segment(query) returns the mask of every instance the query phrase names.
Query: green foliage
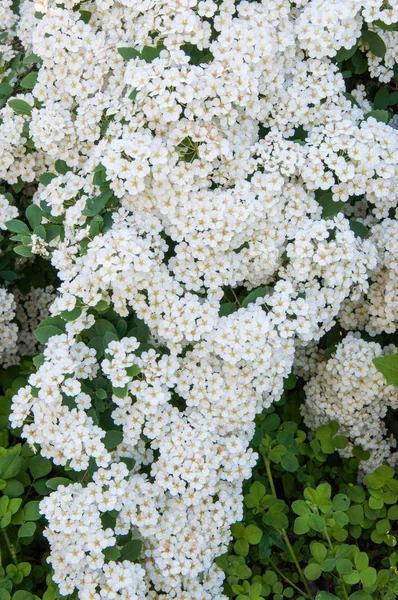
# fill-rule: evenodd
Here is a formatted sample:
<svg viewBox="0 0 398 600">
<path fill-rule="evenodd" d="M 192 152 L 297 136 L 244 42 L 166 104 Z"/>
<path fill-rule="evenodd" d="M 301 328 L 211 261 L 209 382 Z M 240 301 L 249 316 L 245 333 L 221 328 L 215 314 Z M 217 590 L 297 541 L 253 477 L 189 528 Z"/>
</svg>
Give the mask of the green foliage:
<svg viewBox="0 0 398 600">
<path fill-rule="evenodd" d="M 251 480 L 244 485 L 244 520 L 231 526 L 233 538 L 227 553 L 216 561 L 226 574 L 225 594 L 235 600 L 272 598 L 278 600 L 286 598 L 326 600 L 392 600 L 398 596 L 398 554 L 393 550 L 397 542 L 398 496 L 398 476 L 392 467 L 384 465 L 364 477 L 362 483 L 357 483 L 357 470 L 361 460 L 369 456 L 359 448 L 355 449 L 353 458 L 341 458 L 337 451 L 347 449 L 348 441 L 340 432 L 336 421 L 317 428 L 314 436 L 309 436 L 301 420 L 299 409 L 302 391 L 295 377 L 285 383 L 285 392 L 277 407 L 271 407 L 258 416 L 252 444 L 260 456 Z M 250 540 L 251 530 L 257 534 Z M 330 333 L 329 344 L 334 341 Z"/>
</svg>

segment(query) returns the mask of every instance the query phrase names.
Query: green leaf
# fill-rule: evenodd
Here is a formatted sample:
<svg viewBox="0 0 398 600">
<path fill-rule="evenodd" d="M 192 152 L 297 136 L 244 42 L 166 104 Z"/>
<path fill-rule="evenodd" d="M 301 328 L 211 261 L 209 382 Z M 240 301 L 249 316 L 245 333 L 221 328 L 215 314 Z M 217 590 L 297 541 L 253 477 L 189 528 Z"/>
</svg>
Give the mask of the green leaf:
<svg viewBox="0 0 398 600">
<path fill-rule="evenodd" d="M 374 109 L 387 109 L 390 104 L 390 96 L 388 88 L 384 86 L 383 86 L 378 89 L 378 90 L 374 99 Z"/>
<path fill-rule="evenodd" d="M 35 85 L 37 83 L 38 73 L 36 72 L 31 72 L 22 79 L 20 83 L 21 87 L 25 88 L 26 89 L 32 89 Z"/>
<path fill-rule="evenodd" d="M 349 596 L 349 600 L 372 600 L 372 595 L 362 590 L 360 590 L 355 592 Z"/>
<path fill-rule="evenodd" d="M 16 479 L 8 479 L 6 484 L 2 491 L 2 492 L 10 498 L 16 498 L 24 493 L 24 486 L 21 482 Z"/>
<path fill-rule="evenodd" d="M 50 173 L 45 173 L 41 175 L 40 174 L 39 180 L 42 185 L 47 186 L 51 183 L 51 181 L 57 177 L 58 176 L 54 173 L 52 173 L 48 172 Z"/>
<path fill-rule="evenodd" d="M 26 224 L 22 221 L 17 219 L 13 219 L 5 222 L 5 224 L 8 230 L 12 232 L 23 234 L 30 235 L 30 231 Z"/>
<path fill-rule="evenodd" d="M 242 302 L 242 307 L 246 308 L 250 303 L 254 302 L 257 298 L 261 298 L 271 293 L 272 292 L 272 288 L 268 286 L 264 287 L 260 287 L 253 290 L 246 296 Z"/>
<path fill-rule="evenodd" d="M 391 506 L 388 511 L 388 513 L 387 515 L 389 519 L 394 520 L 398 520 L 398 505 L 394 505 L 396 506 Z"/>
<path fill-rule="evenodd" d="M 377 370 L 383 374 L 386 379 L 388 385 L 393 385 L 398 386 L 398 353 L 394 354 L 389 354 L 385 356 L 376 358 L 372 361 Z"/>
<path fill-rule="evenodd" d="M 297 514 L 301 516 L 304 515 L 309 515 L 311 511 L 307 503 L 303 500 L 295 500 L 292 504 L 292 510 Z"/>
<path fill-rule="evenodd" d="M 32 457 L 29 461 L 29 470 L 33 478 L 34 479 L 38 479 L 45 476 L 51 472 L 52 468 L 52 464 L 50 460 L 39 455 L 37 455 Z"/>
<path fill-rule="evenodd" d="M 340 599 L 336 596 L 330 593 L 325 591 L 322 591 L 318 593 L 316 597 L 316 600 L 338 600 Z"/>
<path fill-rule="evenodd" d="M 113 190 L 107 190 L 100 195 L 96 197 L 87 200 L 86 207 L 82 212 L 83 215 L 88 216 L 94 216 L 100 213 L 104 208 L 106 204 L 113 195 Z"/>
<path fill-rule="evenodd" d="M 41 517 L 39 510 L 39 501 L 30 501 L 24 506 L 24 510 L 25 520 L 28 521 L 35 521 L 40 519 Z"/>
<path fill-rule="evenodd" d="M 8 453 L 6 456 L 0 457 L 0 478 L 5 480 L 10 479 L 16 476 L 20 472 L 22 464 L 21 457 L 16 454 L 12 453 Z"/>
<path fill-rule="evenodd" d="M 25 57 L 22 62 L 25 65 L 34 63 L 39 64 L 43 63 L 42 62 L 42 59 L 37 55 L 33 53 Z"/>
<path fill-rule="evenodd" d="M 132 365 L 132 366 L 127 368 L 126 371 L 127 375 L 130 377 L 134 377 L 141 373 L 141 370 L 139 366 L 137 365 Z"/>
<path fill-rule="evenodd" d="M 219 311 L 219 315 L 220 317 L 229 315 L 236 311 L 238 308 L 237 304 L 232 302 L 227 302 L 223 304 L 221 304 Z"/>
<path fill-rule="evenodd" d="M 347 60 L 353 56 L 357 50 L 359 46 L 359 42 L 357 42 L 354 46 L 348 49 L 346 48 L 342 48 L 338 50 L 334 59 L 338 62 L 342 62 L 346 60 Z"/>
<path fill-rule="evenodd" d="M 104 550 L 104 556 L 106 560 L 110 561 L 117 560 L 120 558 L 121 554 L 120 550 L 115 546 L 111 547 L 109 547 Z"/>
<path fill-rule="evenodd" d="M 318 564 L 313 563 L 308 565 L 307 565 L 304 570 L 304 574 L 306 578 L 312 581 L 318 579 L 322 573 L 322 569 L 320 565 Z"/>
<path fill-rule="evenodd" d="M 123 434 L 121 431 L 115 430 L 110 430 L 112 431 L 107 431 L 105 436 L 102 440 L 107 450 L 111 450 L 115 448 L 122 442 L 123 438 Z"/>
<path fill-rule="evenodd" d="M 366 30 L 362 32 L 362 40 L 366 42 L 368 46 L 370 51 L 376 56 L 380 58 L 384 57 L 387 49 L 385 43 L 381 37 L 376 33 L 372 31 Z"/>
<path fill-rule="evenodd" d="M 349 507 L 351 502 L 349 498 L 344 494 L 337 494 L 333 499 L 333 510 L 340 511 L 346 511 Z"/>
<path fill-rule="evenodd" d="M 34 522 L 30 521 L 29 522 L 25 522 L 18 530 L 18 538 L 24 538 L 32 536 L 35 532 L 36 528 L 36 524 Z"/>
<path fill-rule="evenodd" d="M 376 524 L 376 529 L 377 533 L 382 534 L 387 534 L 391 529 L 391 525 L 389 520 L 387 519 L 381 519 L 383 520 L 379 520 Z"/>
<path fill-rule="evenodd" d="M 387 123 L 388 123 L 390 117 L 388 111 L 384 110 L 373 110 L 369 112 L 364 115 L 365 120 L 366 120 L 371 117 L 375 119 L 380 122 Z"/>
<path fill-rule="evenodd" d="M 347 208 L 347 204 L 341 201 L 334 201 L 331 193 L 324 193 L 321 197 L 317 198 L 317 202 L 319 203 L 322 208 L 322 218 L 327 219 L 338 214 L 338 213 L 343 212 Z"/>
<path fill-rule="evenodd" d="M 325 520 L 322 516 L 314 514 L 310 514 L 308 518 L 308 525 L 313 529 L 316 531 L 320 532 L 324 529 L 326 524 Z"/>
<path fill-rule="evenodd" d="M 10 593 L 5 589 L 0 587 L 0 600 L 10 600 L 11 598 Z M 1 582 L 0 580 L 0 584 L 1 586 Z"/>
<path fill-rule="evenodd" d="M 42 344 L 46 344 L 48 340 L 52 337 L 56 335 L 60 335 L 64 333 L 64 331 L 52 325 L 45 326 L 40 326 L 34 333 L 34 335 L 38 341 Z"/>
<path fill-rule="evenodd" d="M 35 204 L 32 204 L 27 207 L 26 212 L 26 216 L 32 229 L 34 229 L 40 225 L 42 220 L 43 214 L 42 210 L 39 206 Z"/>
<path fill-rule="evenodd" d="M 252 545 L 255 545 L 259 543 L 263 535 L 261 529 L 260 529 L 254 525 L 248 525 L 245 530 L 244 538 Z"/>
<path fill-rule="evenodd" d="M 359 525 L 364 519 L 364 513 L 362 505 L 356 505 L 354 506 L 350 506 L 346 512 L 347 515 L 349 519 L 350 524 L 355 525 Z"/>
<path fill-rule="evenodd" d="M 346 558 L 340 558 L 336 560 L 336 567 L 338 572 L 343 575 L 348 574 L 352 572 L 352 564 L 350 560 Z"/>
<path fill-rule="evenodd" d="M 368 587 L 372 586 L 376 583 L 377 573 L 376 569 L 372 567 L 367 567 L 365 570 L 361 571 L 360 576 L 361 581 L 363 585 L 363 586 Z"/>
<path fill-rule="evenodd" d="M 131 562 L 135 561 L 139 558 L 142 548 L 142 541 L 138 539 L 134 539 L 129 541 L 126 545 L 122 547 L 120 559 L 122 561 L 127 560 Z"/>
<path fill-rule="evenodd" d="M 122 47 L 117 49 L 122 58 L 126 60 L 130 60 L 136 58 L 140 56 L 140 52 L 137 50 L 133 48 L 129 47 Z"/>
<path fill-rule="evenodd" d="M 46 486 L 50 489 L 52 490 L 56 490 L 59 486 L 64 485 L 62 486 L 67 486 L 74 482 L 69 479 L 62 477 L 54 477 L 45 482 Z"/>
<path fill-rule="evenodd" d="M 67 164 L 65 160 L 61 160 L 59 159 L 57 160 L 56 160 L 54 165 L 57 172 L 57 173 L 61 174 L 65 174 L 72 169 L 67 165 Z"/>
<path fill-rule="evenodd" d="M 92 14 L 90 11 L 84 10 L 79 10 L 80 15 L 80 19 L 86 24 L 90 21 Z"/>
<path fill-rule="evenodd" d="M 13 111 L 17 114 L 21 114 L 31 116 L 32 106 L 25 101 L 18 99 L 15 98 L 8 101 L 8 104 Z"/>
<path fill-rule="evenodd" d="M 306 516 L 300 516 L 295 519 L 294 526 L 294 532 L 298 535 L 302 535 L 306 533 L 310 530 L 310 527 L 308 522 L 309 518 Z"/>
<path fill-rule="evenodd" d="M 366 239 L 370 234 L 370 232 L 368 228 L 360 222 L 354 219 L 350 219 L 350 229 L 355 233 L 356 237 L 358 237 L 362 239 Z"/>
<path fill-rule="evenodd" d="M 312 555 L 317 562 L 321 563 L 325 558 L 327 554 L 327 549 L 321 542 L 313 541 L 310 544 L 310 550 Z"/>
<path fill-rule="evenodd" d="M 289 472 L 294 472 L 298 470 L 299 465 L 298 461 L 296 457 L 292 452 L 287 453 L 281 457 L 280 463 L 283 469 L 284 469 Z"/>
<path fill-rule="evenodd" d="M 60 316 L 67 322 L 69 322 L 74 321 L 79 318 L 82 312 L 82 308 L 78 307 L 75 307 L 75 308 L 69 311 L 61 311 Z"/>
<path fill-rule="evenodd" d="M 234 550 L 238 556 L 247 556 L 249 552 L 249 545 L 248 541 L 242 538 L 240 538 L 235 542 L 234 546 Z"/>
<path fill-rule="evenodd" d="M 10 95 L 13 91 L 13 87 L 6 81 L 0 83 L 0 95 Z"/>
<path fill-rule="evenodd" d="M 37 596 L 36 596 L 25 590 L 20 590 L 15 592 L 12 598 L 12 600 L 37 600 Z"/>
</svg>

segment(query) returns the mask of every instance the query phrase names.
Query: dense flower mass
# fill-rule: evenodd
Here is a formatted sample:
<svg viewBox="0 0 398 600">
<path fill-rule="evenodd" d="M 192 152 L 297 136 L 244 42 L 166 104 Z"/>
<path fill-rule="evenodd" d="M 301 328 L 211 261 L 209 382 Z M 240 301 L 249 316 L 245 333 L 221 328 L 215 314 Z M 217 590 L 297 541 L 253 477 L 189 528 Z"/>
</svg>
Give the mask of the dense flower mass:
<svg viewBox="0 0 398 600">
<path fill-rule="evenodd" d="M 82 482 L 56 489 L 40 506 L 48 521 L 47 535 L 52 547 L 50 559 L 62 595 L 77 592 L 81 600 L 104 598 L 202 600 L 222 600 L 222 574 L 213 559 L 227 549 L 230 525 L 242 517 L 242 483 L 257 460 L 250 448 L 256 414 L 279 398 L 297 352 L 295 370 L 315 374 L 307 385 L 306 420 L 311 427 L 337 416 L 354 444 L 359 441 L 372 452 L 371 464 L 395 459 L 381 423 L 387 405 L 397 399 L 369 363 L 383 348 L 349 335 L 329 362 L 316 366 L 322 352 L 315 346 L 340 317 L 345 329 L 367 328 L 370 334 L 395 330 L 397 320 L 396 281 L 396 210 L 398 203 L 398 132 L 376 117 L 361 85 L 348 96 L 344 79 L 334 58 L 339 50 L 359 44 L 362 30 L 375 33 L 377 20 L 390 24 L 398 20 L 398 4 L 379 0 L 267 0 L 257 1 L 169 0 L 21 1 L 17 18 L 8 0 L 0 7 L 2 71 L 12 87 L 25 65 L 37 65 L 37 78 L 0 109 L 0 177 L 7 185 L 34 184 L 30 251 L 51 261 L 61 281 L 41 337 L 49 340 L 27 384 L 13 398 L 12 425 L 54 462 L 85 473 Z M 387 81 L 397 52 L 396 33 L 381 31 L 388 49 L 384 61 L 367 49 L 374 76 Z M 139 563 L 119 555 L 120 535 L 143 543 Z M 46 295 L 31 305 L 40 314 L 54 292 L 47 288 Z M 6 221 L 16 217 L 15 209 L 2 195 Z M 10 63 L 21 47 L 30 60 Z M 4 290 L 4 309 L 13 312 L 13 301 Z M 340 387 L 342 360 L 347 380 Z M 10 346 L 11 332 L 0 343 Z M 371 414 L 372 428 L 365 432 Z"/>
<path fill-rule="evenodd" d="M 351 442 L 344 453 L 350 456 L 354 445 L 361 445 L 363 449 L 370 452 L 370 459 L 362 462 L 361 467 L 366 472 L 372 472 L 386 459 L 393 464 L 397 463 L 398 453 L 392 449 L 397 445 L 393 436 L 389 436 L 382 419 L 386 416 L 388 407 L 398 408 L 398 392 L 394 386 L 386 387 L 384 377 L 372 363 L 372 359 L 378 356 L 396 351 L 395 347 L 382 349 L 378 343 L 362 341 L 357 334 L 350 333 L 338 346 L 335 355 L 326 362 L 320 362 L 316 373 L 306 385 L 306 401 L 303 407 L 303 413 L 306 424 L 313 429 L 332 420 L 339 422 L 343 434 L 347 435 Z"/>
</svg>

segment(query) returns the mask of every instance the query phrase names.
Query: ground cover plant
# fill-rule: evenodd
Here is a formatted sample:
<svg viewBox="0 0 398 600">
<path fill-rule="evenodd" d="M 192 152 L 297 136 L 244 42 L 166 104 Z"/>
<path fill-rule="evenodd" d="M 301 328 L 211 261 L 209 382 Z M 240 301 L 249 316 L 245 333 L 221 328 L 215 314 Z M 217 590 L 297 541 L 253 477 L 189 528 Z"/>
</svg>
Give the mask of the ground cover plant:
<svg viewBox="0 0 398 600">
<path fill-rule="evenodd" d="M 0 340 L 1 386 L 0 429 L 0 600 L 106 599 L 251 600 L 290 598 L 389 600 L 398 596 L 396 537 L 397 506 L 398 310 L 398 137 L 395 114 L 398 103 L 398 4 L 390 0 L 272 0 L 268 1 L 158 0 L 0 0 Z"/>
</svg>

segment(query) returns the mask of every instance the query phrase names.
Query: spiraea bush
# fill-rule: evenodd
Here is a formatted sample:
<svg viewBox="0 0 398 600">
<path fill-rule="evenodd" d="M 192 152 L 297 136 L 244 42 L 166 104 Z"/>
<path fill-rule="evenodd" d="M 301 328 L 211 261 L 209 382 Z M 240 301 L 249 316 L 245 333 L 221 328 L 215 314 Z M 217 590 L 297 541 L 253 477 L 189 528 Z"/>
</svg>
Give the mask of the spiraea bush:
<svg viewBox="0 0 398 600">
<path fill-rule="evenodd" d="M 0 472 L 0 600 L 52 600 L 61 596 L 82 600 L 215 600 L 310 599 L 391 600 L 398 595 L 396 533 L 398 490 L 395 411 L 398 405 L 397 276 L 398 135 L 395 114 L 398 103 L 398 3 L 394 0 L 143 0 L 0 0 L 0 358 L 2 373 Z"/>
</svg>

